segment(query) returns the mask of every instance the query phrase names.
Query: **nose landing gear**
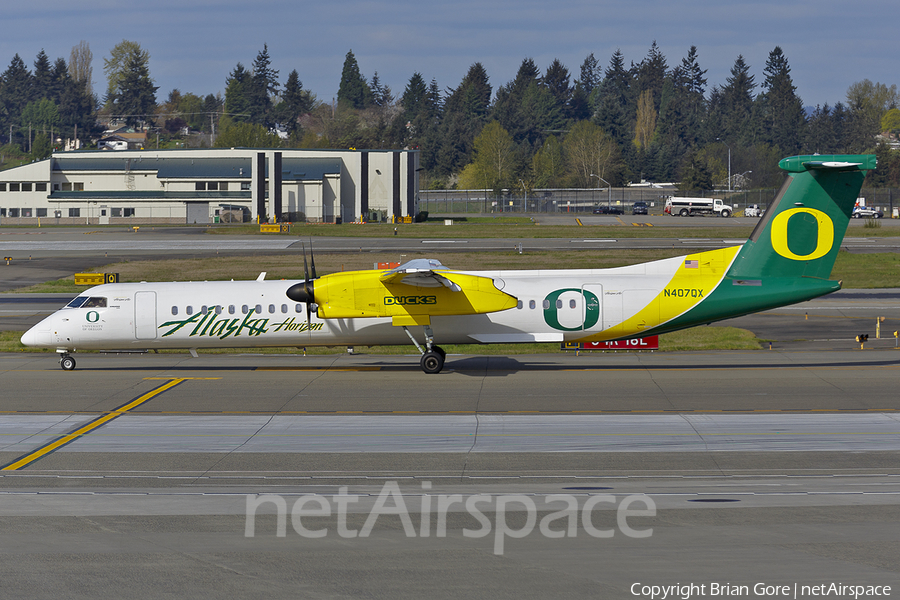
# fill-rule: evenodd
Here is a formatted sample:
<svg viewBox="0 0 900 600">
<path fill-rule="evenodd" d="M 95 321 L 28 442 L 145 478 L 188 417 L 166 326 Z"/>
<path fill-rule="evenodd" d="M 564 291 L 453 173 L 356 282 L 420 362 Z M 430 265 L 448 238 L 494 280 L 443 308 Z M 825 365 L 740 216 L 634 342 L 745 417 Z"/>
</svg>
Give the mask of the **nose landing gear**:
<svg viewBox="0 0 900 600">
<path fill-rule="evenodd" d="M 67 371 L 71 371 L 75 369 L 76 363 L 75 359 L 67 353 L 61 354 L 59 362 L 62 369 Z"/>
</svg>

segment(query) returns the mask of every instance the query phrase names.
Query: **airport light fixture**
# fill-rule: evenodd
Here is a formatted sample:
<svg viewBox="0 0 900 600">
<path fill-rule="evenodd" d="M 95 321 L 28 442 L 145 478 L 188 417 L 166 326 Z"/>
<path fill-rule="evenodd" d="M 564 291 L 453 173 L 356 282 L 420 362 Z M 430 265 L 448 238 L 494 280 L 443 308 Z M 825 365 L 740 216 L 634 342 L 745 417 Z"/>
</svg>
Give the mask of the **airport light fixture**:
<svg viewBox="0 0 900 600">
<path fill-rule="evenodd" d="M 598 175 L 594 174 L 590 174 L 591 177 L 596 177 L 600 181 L 606 184 L 608 189 L 608 207 L 611 207 L 611 184 L 604 179 L 602 178 Z M 598 190 L 599 188 L 599 181 L 598 183 Z"/>
<path fill-rule="evenodd" d="M 717 141 L 721 141 L 728 149 L 728 192 L 731 193 L 732 189 L 731 161 L 731 149 L 729 145 L 720 138 L 716 138 Z"/>
</svg>

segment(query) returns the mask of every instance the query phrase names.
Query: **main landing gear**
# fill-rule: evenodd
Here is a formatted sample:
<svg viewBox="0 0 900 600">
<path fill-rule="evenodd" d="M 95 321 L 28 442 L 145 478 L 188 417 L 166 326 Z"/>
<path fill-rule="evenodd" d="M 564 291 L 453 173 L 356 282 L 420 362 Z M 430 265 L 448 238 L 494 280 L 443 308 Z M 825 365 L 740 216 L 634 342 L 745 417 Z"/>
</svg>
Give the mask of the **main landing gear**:
<svg viewBox="0 0 900 600">
<path fill-rule="evenodd" d="M 76 363 L 75 359 L 67 353 L 62 353 L 59 360 L 61 368 L 67 371 L 71 371 L 75 369 Z"/>
<path fill-rule="evenodd" d="M 421 354 L 420 365 L 423 371 L 428 374 L 437 374 L 442 370 L 446 356 L 446 352 L 438 346 L 434 345 L 433 333 L 429 325 L 424 325 L 426 339 L 425 349 L 417 342 L 412 334 L 405 325 L 403 329 Z"/>
</svg>

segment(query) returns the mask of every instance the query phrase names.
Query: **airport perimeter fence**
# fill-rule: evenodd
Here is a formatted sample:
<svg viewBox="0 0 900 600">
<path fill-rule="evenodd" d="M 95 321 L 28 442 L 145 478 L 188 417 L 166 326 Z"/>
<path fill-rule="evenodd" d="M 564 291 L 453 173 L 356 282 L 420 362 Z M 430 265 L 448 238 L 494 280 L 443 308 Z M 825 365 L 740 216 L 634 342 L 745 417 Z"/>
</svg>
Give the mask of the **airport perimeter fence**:
<svg viewBox="0 0 900 600">
<path fill-rule="evenodd" d="M 634 203 L 640 201 L 648 203 L 650 214 L 662 214 L 667 196 L 720 198 L 734 207 L 735 214 L 740 215 L 747 206 L 757 205 L 764 210 L 775 198 L 779 189 L 762 189 L 738 191 L 702 191 L 684 192 L 669 188 L 627 187 L 607 189 L 539 189 L 525 194 L 520 191 L 504 190 L 499 196 L 492 190 L 420 190 L 418 209 L 433 214 L 546 213 L 591 213 L 596 206 L 613 206 L 629 213 Z M 880 208 L 886 217 L 891 217 L 895 206 L 900 206 L 900 190 L 894 188 L 862 189 L 861 195 L 866 205 Z"/>
</svg>

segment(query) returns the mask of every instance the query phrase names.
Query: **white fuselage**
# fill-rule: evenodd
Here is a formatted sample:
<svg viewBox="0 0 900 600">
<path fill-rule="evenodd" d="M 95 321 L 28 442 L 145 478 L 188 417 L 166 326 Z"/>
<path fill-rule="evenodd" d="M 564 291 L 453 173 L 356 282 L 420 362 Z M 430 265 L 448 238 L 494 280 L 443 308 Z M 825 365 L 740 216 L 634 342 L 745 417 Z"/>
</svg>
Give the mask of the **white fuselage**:
<svg viewBox="0 0 900 600">
<path fill-rule="evenodd" d="M 307 316 L 307 305 L 289 300 L 285 291 L 299 281 L 274 280 L 266 281 L 243 281 L 107 284 L 88 289 L 78 296 L 91 299 L 84 307 L 63 308 L 36 325 L 21 338 L 24 345 L 55 348 L 60 352 L 94 349 L 107 350 L 134 350 L 176 348 L 191 348 L 411 344 L 408 335 L 389 318 L 320 319 L 314 314 Z M 436 344 L 480 343 L 563 342 L 587 337 L 613 339 L 641 334 L 636 328 L 622 325 L 658 296 L 684 263 L 684 256 L 632 266 L 610 269 L 470 272 L 493 280 L 497 288 L 519 300 L 516 308 L 485 314 L 437 316 L 430 318 Z M 639 326 L 650 328 L 659 323 L 647 322 Z"/>
</svg>

